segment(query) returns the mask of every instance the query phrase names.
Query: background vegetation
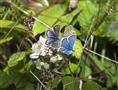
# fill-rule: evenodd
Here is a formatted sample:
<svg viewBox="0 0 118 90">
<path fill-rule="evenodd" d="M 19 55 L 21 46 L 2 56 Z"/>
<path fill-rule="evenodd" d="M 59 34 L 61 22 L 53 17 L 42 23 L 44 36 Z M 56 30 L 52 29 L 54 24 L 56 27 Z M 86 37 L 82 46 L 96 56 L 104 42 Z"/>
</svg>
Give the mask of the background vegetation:
<svg viewBox="0 0 118 90">
<path fill-rule="evenodd" d="M 118 90 L 118 61 L 117 63 L 118 57 L 118 0 L 79 0 L 73 7 L 73 3 L 69 4 L 69 0 L 47 0 L 49 1 L 43 0 L 0 0 L 0 90 L 80 90 Z M 71 62 L 58 61 L 54 63 L 50 63 L 50 58 L 42 58 L 44 63 L 44 64 L 48 64 L 51 68 L 41 68 L 37 60 L 35 65 L 29 57 L 32 52 L 31 48 L 33 43 L 37 41 L 40 35 L 44 36 L 47 29 L 58 23 L 61 27 L 61 33 L 68 25 L 73 25 L 77 37 L 77 41 L 75 44 L 73 55 L 65 56 Z"/>
</svg>

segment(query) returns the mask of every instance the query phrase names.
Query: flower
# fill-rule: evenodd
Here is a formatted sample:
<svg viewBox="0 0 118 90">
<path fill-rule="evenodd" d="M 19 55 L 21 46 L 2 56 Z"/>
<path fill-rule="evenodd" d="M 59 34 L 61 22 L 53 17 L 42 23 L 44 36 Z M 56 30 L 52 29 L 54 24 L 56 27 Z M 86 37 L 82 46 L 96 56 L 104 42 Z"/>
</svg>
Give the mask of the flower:
<svg viewBox="0 0 118 90">
<path fill-rule="evenodd" d="M 40 55 L 41 56 L 45 56 L 47 55 L 51 56 L 53 52 L 52 51 L 45 43 L 46 41 L 46 39 L 41 36 L 40 36 L 38 41 L 32 45 L 32 54 L 30 56 L 31 59 L 38 59 Z"/>
</svg>

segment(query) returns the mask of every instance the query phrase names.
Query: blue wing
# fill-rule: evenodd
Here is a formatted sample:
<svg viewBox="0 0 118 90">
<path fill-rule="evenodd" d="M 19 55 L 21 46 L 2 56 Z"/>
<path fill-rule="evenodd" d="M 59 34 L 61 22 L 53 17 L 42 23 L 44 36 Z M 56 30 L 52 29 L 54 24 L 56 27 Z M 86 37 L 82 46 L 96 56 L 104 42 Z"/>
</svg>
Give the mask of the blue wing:
<svg viewBox="0 0 118 90">
<path fill-rule="evenodd" d="M 72 50 L 68 50 L 67 48 L 60 47 L 59 50 L 61 52 L 67 55 L 68 55 L 72 54 Z"/>
<path fill-rule="evenodd" d="M 65 37 L 66 38 L 62 38 L 61 43 L 61 47 L 66 48 L 68 48 L 69 44 L 67 38 Z"/>
<path fill-rule="evenodd" d="M 48 39 L 46 42 L 46 45 L 50 45 L 55 48 L 56 48 L 58 44 L 58 39 L 59 41 L 58 36 L 59 36 L 58 33 L 55 32 L 51 30 L 50 30 L 46 31 L 46 32 Z"/>
<path fill-rule="evenodd" d="M 76 36 L 74 35 L 72 35 L 70 36 L 66 38 L 67 37 L 63 38 L 62 37 L 61 44 L 61 48 L 60 46 L 59 51 L 62 51 L 60 52 L 64 53 L 68 55 L 72 54 L 74 45 L 76 38 Z"/>
<path fill-rule="evenodd" d="M 46 33 L 48 38 L 47 43 L 48 44 L 50 44 L 58 40 L 58 34 L 52 31 L 53 30 L 48 30 Z"/>
<path fill-rule="evenodd" d="M 61 48 L 60 46 L 59 51 L 65 54 L 70 55 L 72 53 L 72 49 L 70 49 L 70 45 L 68 41 L 68 38 L 62 38 L 61 43 Z"/>
<path fill-rule="evenodd" d="M 68 37 L 69 48 L 72 49 L 73 49 L 75 41 L 76 41 L 76 36 L 74 35 L 72 35 Z"/>
</svg>

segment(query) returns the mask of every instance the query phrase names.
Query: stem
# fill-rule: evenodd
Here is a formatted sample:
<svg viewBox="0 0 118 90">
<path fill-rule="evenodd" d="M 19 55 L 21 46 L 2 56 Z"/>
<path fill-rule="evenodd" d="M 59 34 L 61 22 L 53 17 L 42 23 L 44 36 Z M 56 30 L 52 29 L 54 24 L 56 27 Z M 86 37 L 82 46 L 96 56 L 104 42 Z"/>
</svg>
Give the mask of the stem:
<svg viewBox="0 0 118 90">
<path fill-rule="evenodd" d="M 12 31 L 18 23 L 19 21 L 18 19 L 14 25 L 5 36 L 4 39 L 7 38 L 7 37 Z"/>
<path fill-rule="evenodd" d="M 43 87 L 45 90 L 49 90 L 47 88 L 36 75 L 30 70 L 29 72 L 34 76 Z"/>
<path fill-rule="evenodd" d="M 94 54 L 107 60 L 115 63 L 118 64 L 118 62 L 114 60 L 104 56 L 91 50 L 87 48 L 84 48 L 85 50 Z"/>
<path fill-rule="evenodd" d="M 48 24 L 41 20 L 42 19 L 36 18 L 36 17 L 31 15 L 34 19 L 42 24 L 48 28 L 51 28 Z M 15 7 L 26 15 L 29 16 L 30 14 L 21 8 L 19 7 L 15 4 L 11 2 L 9 3 L 13 4 L 11 5 Z"/>
</svg>

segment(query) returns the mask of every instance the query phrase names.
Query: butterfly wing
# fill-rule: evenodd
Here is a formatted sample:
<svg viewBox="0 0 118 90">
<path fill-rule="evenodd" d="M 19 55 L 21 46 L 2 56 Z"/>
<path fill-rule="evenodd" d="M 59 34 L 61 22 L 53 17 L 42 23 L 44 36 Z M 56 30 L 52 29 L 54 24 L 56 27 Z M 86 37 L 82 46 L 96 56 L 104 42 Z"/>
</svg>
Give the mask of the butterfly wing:
<svg viewBox="0 0 118 90">
<path fill-rule="evenodd" d="M 47 30 L 46 32 L 48 39 L 46 42 L 46 45 L 52 44 L 58 40 L 58 34 L 54 32 L 51 30 Z"/>
<path fill-rule="evenodd" d="M 46 40 L 46 45 L 51 45 L 51 47 L 57 48 L 59 39 L 60 25 L 57 25 L 53 26 L 53 28 L 48 30 L 47 30 L 46 34 L 48 38 L 47 42 Z"/>
<path fill-rule="evenodd" d="M 59 35 L 59 33 L 61 29 L 60 30 L 60 25 L 56 24 L 58 25 L 54 25 L 53 27 L 53 31 Z"/>
<path fill-rule="evenodd" d="M 64 32 L 64 37 L 67 37 L 74 34 L 73 27 L 74 26 L 70 25 L 67 27 L 66 28 Z"/>
<path fill-rule="evenodd" d="M 76 41 L 76 36 L 74 35 L 72 35 L 68 37 L 69 49 L 73 49 L 75 41 Z"/>
<path fill-rule="evenodd" d="M 67 38 L 62 38 L 61 43 L 61 48 L 60 46 L 59 51 L 65 54 L 70 55 L 72 53 L 72 49 L 70 49 L 70 46 L 68 42 Z"/>
<path fill-rule="evenodd" d="M 60 47 L 62 48 L 59 48 L 59 52 L 60 51 L 65 54 L 68 55 L 72 54 L 72 50 L 69 50 L 65 48 Z"/>
<path fill-rule="evenodd" d="M 60 51 L 65 54 L 68 55 L 72 54 L 75 41 L 76 41 L 76 36 L 74 35 L 72 35 L 68 37 L 62 38 L 61 43 L 61 47 L 59 48 L 59 52 Z"/>
</svg>

